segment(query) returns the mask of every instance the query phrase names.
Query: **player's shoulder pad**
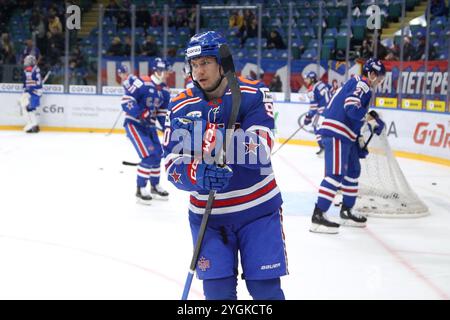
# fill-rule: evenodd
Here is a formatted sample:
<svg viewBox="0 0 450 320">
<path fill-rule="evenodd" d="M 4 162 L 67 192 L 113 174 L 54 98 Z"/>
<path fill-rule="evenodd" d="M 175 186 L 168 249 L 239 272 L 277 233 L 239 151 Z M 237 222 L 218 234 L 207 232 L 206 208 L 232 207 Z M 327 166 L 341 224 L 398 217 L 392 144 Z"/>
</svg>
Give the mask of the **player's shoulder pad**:
<svg viewBox="0 0 450 320">
<path fill-rule="evenodd" d="M 145 85 L 150 86 L 152 84 L 150 76 L 141 76 L 140 78 Z"/>
<path fill-rule="evenodd" d="M 181 92 L 170 100 L 172 101 L 170 102 L 174 103 L 178 103 L 189 98 L 195 97 L 194 96 L 192 89 L 187 89 Z"/>
<path fill-rule="evenodd" d="M 261 93 L 263 98 L 263 102 L 272 102 L 273 100 L 272 96 L 268 88 L 266 87 L 265 87 L 264 83 L 258 80 L 252 80 L 239 76 L 238 81 L 241 91 L 242 94 L 247 94 L 250 96 L 254 96 L 256 97 L 258 93 Z"/>
</svg>

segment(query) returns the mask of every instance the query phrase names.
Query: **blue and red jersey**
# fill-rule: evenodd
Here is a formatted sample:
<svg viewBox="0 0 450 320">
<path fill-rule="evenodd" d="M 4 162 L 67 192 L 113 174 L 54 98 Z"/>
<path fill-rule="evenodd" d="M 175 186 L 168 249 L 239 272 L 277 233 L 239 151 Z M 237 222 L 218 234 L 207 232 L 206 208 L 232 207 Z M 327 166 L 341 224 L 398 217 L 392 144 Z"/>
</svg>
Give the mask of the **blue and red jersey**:
<svg viewBox="0 0 450 320">
<path fill-rule="evenodd" d="M 275 140 L 272 131 L 274 127 L 273 100 L 268 89 L 258 81 L 253 81 L 240 77 L 238 81 L 240 86 L 241 94 L 241 105 L 237 119 L 232 143 L 227 151 L 227 164 L 233 171 L 233 176 L 226 189 L 217 192 L 213 206 L 212 215 L 216 217 L 223 217 L 238 213 L 254 215 L 264 215 L 279 209 L 282 203 L 281 195 L 275 179 L 270 160 L 270 154 Z M 199 117 L 211 125 L 226 128 L 230 116 L 232 105 L 232 98 L 231 91 L 227 89 L 222 97 L 213 101 L 209 101 L 198 87 L 185 90 L 170 101 L 165 126 L 164 145 L 165 163 L 168 180 L 174 184 L 179 189 L 191 192 L 189 209 L 190 213 L 203 214 L 205 209 L 209 191 L 201 189 L 196 183 L 194 171 L 195 161 L 193 154 L 180 151 L 176 133 L 172 132 L 171 123 L 174 118 L 186 116 L 194 116 Z"/>
</svg>

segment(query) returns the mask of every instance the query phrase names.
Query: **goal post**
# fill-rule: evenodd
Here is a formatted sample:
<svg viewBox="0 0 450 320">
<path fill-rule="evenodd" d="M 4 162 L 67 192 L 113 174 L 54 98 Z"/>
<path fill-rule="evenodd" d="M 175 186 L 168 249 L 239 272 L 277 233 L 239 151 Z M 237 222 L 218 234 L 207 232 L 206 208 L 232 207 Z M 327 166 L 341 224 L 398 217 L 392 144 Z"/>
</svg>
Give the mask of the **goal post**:
<svg viewBox="0 0 450 320">
<path fill-rule="evenodd" d="M 429 214 L 427 206 L 420 199 L 410 186 L 403 173 L 390 147 L 385 131 L 380 136 L 374 135 L 369 145 L 369 154 L 366 159 L 361 159 L 361 175 L 359 181 L 359 189 L 358 196 L 354 210 L 365 215 L 382 217 L 403 218 L 409 218 L 425 216 Z M 369 129 L 365 129 L 366 134 Z"/>
</svg>

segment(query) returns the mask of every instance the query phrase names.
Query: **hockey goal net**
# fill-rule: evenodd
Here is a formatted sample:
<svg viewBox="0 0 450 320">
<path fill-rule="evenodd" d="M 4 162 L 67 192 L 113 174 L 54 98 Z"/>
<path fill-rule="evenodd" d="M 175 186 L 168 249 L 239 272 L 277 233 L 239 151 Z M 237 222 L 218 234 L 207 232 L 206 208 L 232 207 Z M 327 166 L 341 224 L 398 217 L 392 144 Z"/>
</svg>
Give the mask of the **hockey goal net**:
<svg viewBox="0 0 450 320">
<path fill-rule="evenodd" d="M 354 210 L 366 215 L 384 217 L 407 218 L 424 216 L 429 214 L 427 206 L 423 203 L 409 185 L 390 147 L 385 131 L 380 136 L 374 135 L 369 144 L 369 154 L 366 159 L 361 159 L 361 176 L 359 180 L 359 189 L 358 196 Z M 364 136 L 371 133 L 366 127 Z"/>
</svg>

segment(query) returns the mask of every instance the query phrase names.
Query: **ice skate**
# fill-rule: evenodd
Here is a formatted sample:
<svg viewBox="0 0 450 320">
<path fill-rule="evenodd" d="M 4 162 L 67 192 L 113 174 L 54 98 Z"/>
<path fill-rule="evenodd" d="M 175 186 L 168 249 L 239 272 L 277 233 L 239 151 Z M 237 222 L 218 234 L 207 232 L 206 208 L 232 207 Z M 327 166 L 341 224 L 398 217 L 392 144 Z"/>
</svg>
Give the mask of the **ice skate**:
<svg viewBox="0 0 450 320">
<path fill-rule="evenodd" d="M 137 187 L 136 195 L 137 203 L 138 203 L 145 205 L 151 205 L 152 199 L 153 199 L 146 187 Z"/>
<path fill-rule="evenodd" d="M 325 213 L 323 212 L 316 206 L 311 220 L 312 220 L 311 229 L 310 227 L 310 232 L 319 233 L 337 234 L 339 231 L 339 224 L 329 220 Z"/>
<path fill-rule="evenodd" d="M 358 227 L 365 227 L 366 225 L 367 218 L 361 215 L 352 213 L 351 208 L 345 207 L 347 206 L 342 205 L 340 213 L 341 223 L 341 225 L 345 226 Z"/>
<path fill-rule="evenodd" d="M 155 200 L 168 200 L 169 193 L 165 190 L 158 184 L 159 185 L 153 186 L 151 188 L 151 194 Z"/>
</svg>

